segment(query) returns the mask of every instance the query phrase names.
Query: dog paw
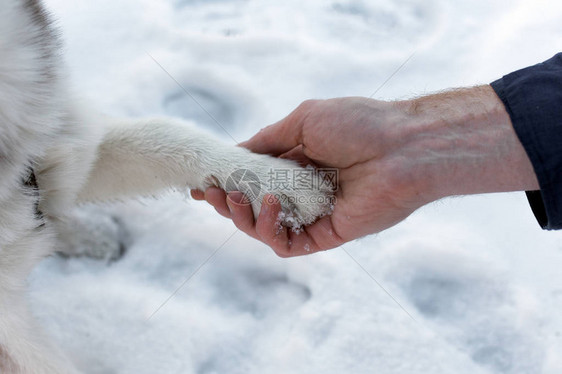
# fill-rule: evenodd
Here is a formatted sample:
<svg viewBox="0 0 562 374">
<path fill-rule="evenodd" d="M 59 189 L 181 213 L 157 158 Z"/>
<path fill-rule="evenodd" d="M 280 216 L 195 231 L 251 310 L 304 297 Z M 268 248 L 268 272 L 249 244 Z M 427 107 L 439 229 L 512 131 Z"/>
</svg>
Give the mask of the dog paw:
<svg viewBox="0 0 562 374">
<path fill-rule="evenodd" d="M 301 230 L 302 226 L 311 224 L 320 217 L 330 214 L 334 210 L 335 201 L 334 192 L 337 185 L 337 169 L 317 169 L 311 166 L 303 168 L 293 161 L 268 156 L 251 154 L 250 163 L 241 164 L 230 170 L 224 181 L 219 181 L 220 186 L 228 192 L 235 191 L 243 192 L 247 201 L 251 204 L 255 218 L 259 214 L 264 197 L 269 194 L 272 202 L 276 200 L 280 202 L 282 209 L 279 215 L 279 223 L 297 232 Z"/>
</svg>

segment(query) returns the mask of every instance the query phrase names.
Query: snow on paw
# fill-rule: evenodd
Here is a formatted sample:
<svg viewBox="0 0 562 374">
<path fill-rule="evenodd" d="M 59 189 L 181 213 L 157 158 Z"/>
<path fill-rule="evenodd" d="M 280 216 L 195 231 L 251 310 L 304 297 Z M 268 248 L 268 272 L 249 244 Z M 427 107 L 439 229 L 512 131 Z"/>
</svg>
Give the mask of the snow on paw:
<svg viewBox="0 0 562 374">
<path fill-rule="evenodd" d="M 225 181 L 223 187 L 227 192 L 234 191 L 240 191 L 244 193 L 253 210 L 255 218 L 259 214 L 264 197 L 269 194 L 275 198 L 271 202 L 277 200 L 281 204 L 282 210 L 279 216 L 279 223 L 298 232 L 305 225 L 311 224 L 320 217 L 331 214 L 336 203 L 334 193 L 337 186 L 337 169 L 317 169 L 311 166 L 303 168 L 293 161 L 261 155 L 252 154 L 250 165 L 231 171 Z"/>
</svg>

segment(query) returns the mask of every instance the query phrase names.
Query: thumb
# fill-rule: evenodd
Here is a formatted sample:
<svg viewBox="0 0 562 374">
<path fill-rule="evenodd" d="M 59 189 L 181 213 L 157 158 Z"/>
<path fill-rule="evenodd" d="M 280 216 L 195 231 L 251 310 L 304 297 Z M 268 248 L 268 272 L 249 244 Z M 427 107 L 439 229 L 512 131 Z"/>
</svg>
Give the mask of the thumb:
<svg viewBox="0 0 562 374">
<path fill-rule="evenodd" d="M 285 118 L 274 124 L 260 130 L 258 133 L 248 140 L 239 144 L 239 145 L 257 153 L 268 154 L 278 156 L 291 150 L 302 143 L 303 124 L 305 119 L 309 112 L 310 108 L 309 102 L 304 102 Z"/>
</svg>

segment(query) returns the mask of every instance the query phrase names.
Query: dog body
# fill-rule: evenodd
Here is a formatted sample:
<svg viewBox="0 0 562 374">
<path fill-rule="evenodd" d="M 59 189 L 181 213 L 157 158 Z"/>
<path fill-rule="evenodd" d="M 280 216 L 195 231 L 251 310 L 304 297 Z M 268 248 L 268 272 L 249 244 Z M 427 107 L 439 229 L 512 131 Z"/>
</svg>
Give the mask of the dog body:
<svg viewBox="0 0 562 374">
<path fill-rule="evenodd" d="M 68 84 L 60 49 L 60 40 L 39 0 L 0 0 L 0 373 L 71 373 L 76 372 L 69 360 L 46 340 L 28 311 L 23 294 L 26 277 L 37 262 L 57 249 L 57 242 L 70 232 L 64 228 L 74 204 L 143 195 L 153 195 L 165 189 L 205 188 L 211 185 L 217 185 L 224 188 L 229 174 L 238 169 L 249 169 L 263 182 L 272 168 L 296 168 L 294 163 L 248 152 L 242 148 L 225 145 L 180 121 L 168 119 L 134 120 L 117 120 L 97 115 L 75 99 Z M 316 204 L 285 204 L 284 208 L 293 212 L 293 221 L 300 225 L 310 223 L 330 208 L 316 199 Z M 299 198 L 330 194 L 329 188 L 315 191 L 283 190 L 283 196 Z M 259 211 L 261 199 L 268 190 L 263 188 L 252 204 L 255 213 Z"/>
</svg>

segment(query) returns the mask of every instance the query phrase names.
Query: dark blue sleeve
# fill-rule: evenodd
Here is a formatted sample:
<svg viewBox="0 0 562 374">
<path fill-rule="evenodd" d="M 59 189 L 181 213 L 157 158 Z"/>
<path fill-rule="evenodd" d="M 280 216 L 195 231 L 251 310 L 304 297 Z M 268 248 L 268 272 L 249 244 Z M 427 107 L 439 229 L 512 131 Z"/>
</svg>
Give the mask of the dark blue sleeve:
<svg viewBox="0 0 562 374">
<path fill-rule="evenodd" d="M 516 133 L 530 159 L 539 182 L 540 191 L 527 191 L 527 196 L 533 211 L 543 229 L 562 229 L 562 52 L 542 63 L 513 72 L 490 84 L 504 104 L 513 124 Z"/>
</svg>

